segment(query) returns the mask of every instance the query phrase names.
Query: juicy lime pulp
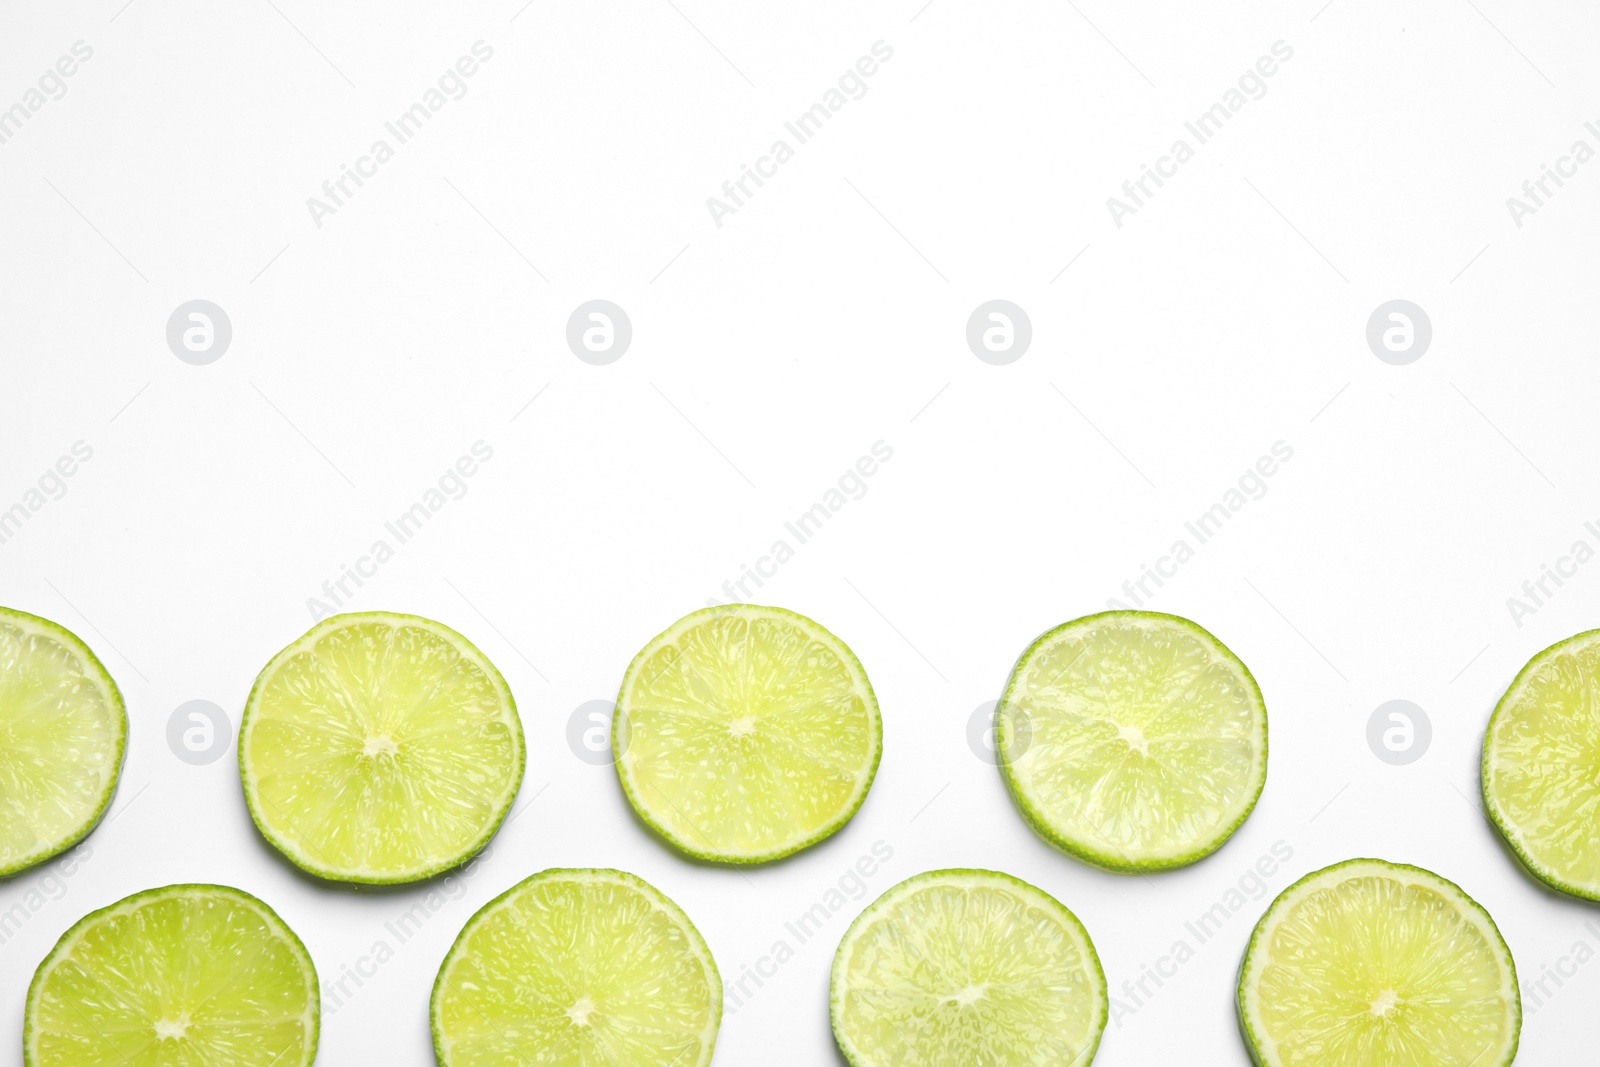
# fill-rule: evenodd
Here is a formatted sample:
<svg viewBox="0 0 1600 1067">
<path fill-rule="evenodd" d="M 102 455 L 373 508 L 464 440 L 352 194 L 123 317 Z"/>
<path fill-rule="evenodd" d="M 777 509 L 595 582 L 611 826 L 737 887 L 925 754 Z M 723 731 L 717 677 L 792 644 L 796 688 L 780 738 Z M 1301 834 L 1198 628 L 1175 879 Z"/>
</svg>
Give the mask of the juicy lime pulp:
<svg viewBox="0 0 1600 1067">
<path fill-rule="evenodd" d="M 870 788 L 881 754 L 881 724 L 876 700 L 862 666 L 844 643 L 813 620 L 782 609 L 749 605 L 729 605 L 695 611 L 652 640 L 633 660 L 623 680 L 613 724 L 613 745 L 620 782 L 630 802 L 644 820 L 682 851 L 705 860 L 755 864 L 785 856 L 828 837 L 850 820 Z"/>
<path fill-rule="evenodd" d="M 1093 1058 L 1109 1015 L 1105 978 L 1089 935 L 1071 911 L 1043 891 L 1006 874 L 979 870 L 948 870 L 923 873 L 889 889 L 851 924 L 834 957 L 830 987 L 830 1016 L 837 1044 L 853 1067 L 899 1067 L 908 1063 L 944 1067 L 1085 1067 Z"/>
<path fill-rule="evenodd" d="M 239 890 L 213 885 L 176 885 L 138 893 L 89 915 L 70 928 L 39 967 L 27 994 L 24 1040 L 25 1067 L 309 1067 L 315 1058 L 319 1023 L 319 989 L 312 961 L 296 935 L 266 904 Z"/>
<path fill-rule="evenodd" d="M 240 725 L 239 762 L 248 808 L 261 833 L 296 865 L 325 879 L 376 884 L 415 881 L 454 867 L 482 848 L 502 822 L 519 787 L 525 763 L 524 737 L 510 689 L 492 663 L 459 633 L 420 617 L 375 612 L 334 616 L 323 621 L 268 662 L 255 683 Z"/>
<path fill-rule="evenodd" d="M 0 878 L 54 856 L 84 838 L 107 811 L 120 775 L 126 743 L 127 718 L 121 694 L 99 660 L 77 636 L 51 621 L 0 607 Z"/>
<path fill-rule="evenodd" d="M 1079 619 L 1046 632 L 1022 654 L 1009 679 L 996 715 L 996 746 L 1002 773 L 1028 822 L 1047 839 L 1074 855 L 1108 869 L 1124 871 L 1165 870 L 1192 863 L 1220 847 L 1250 813 L 1265 783 L 1267 752 L 1266 711 L 1259 689 L 1247 668 L 1221 642 L 1190 620 L 1157 613 L 1115 610 Z"/>
<path fill-rule="evenodd" d="M 1600 814 L 1600 782 L 1595 773 L 1600 764 L 1600 629 L 1575 635 L 1540 652 L 1524 666 L 1498 704 L 1487 727 L 1482 759 L 1482 787 L 1485 809 L 1507 842 L 1534 875 L 1554 888 L 1592 900 L 1600 900 Z"/>
<path fill-rule="evenodd" d="M 636 876 L 622 871 L 550 869 L 534 875 L 487 904 L 468 921 L 440 967 L 430 1001 L 430 1018 L 440 1067 L 499 1067 L 514 1060 L 560 1067 L 703 1067 L 710 1063 L 721 1016 L 722 985 L 710 951 L 690 920 L 668 897 Z"/>
<path fill-rule="evenodd" d="M 1263 1067 L 1506 1067 L 1515 1056 L 1522 1015 L 1512 956 L 1488 913 L 1454 884 L 1422 868 L 1358 858 L 1310 874 L 1279 895 L 1256 926 L 1242 961 L 1237 996 L 1241 1030 L 1255 1062 Z"/>
</svg>

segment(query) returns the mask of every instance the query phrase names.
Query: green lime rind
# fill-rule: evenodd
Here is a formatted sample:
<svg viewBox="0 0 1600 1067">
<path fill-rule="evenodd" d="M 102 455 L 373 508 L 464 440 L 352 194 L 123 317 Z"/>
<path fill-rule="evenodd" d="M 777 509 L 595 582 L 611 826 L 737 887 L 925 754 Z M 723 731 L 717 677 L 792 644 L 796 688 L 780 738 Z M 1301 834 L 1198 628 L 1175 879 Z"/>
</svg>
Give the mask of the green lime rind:
<svg viewBox="0 0 1600 1067">
<path fill-rule="evenodd" d="M 359 885 L 392 885 L 422 881 L 458 867 L 479 853 L 493 839 L 509 812 L 522 783 L 526 765 L 526 744 L 519 714 L 510 687 L 492 661 L 468 639 L 447 625 L 418 615 L 373 611 L 335 615 L 317 623 L 297 640 L 276 653 L 256 678 L 241 719 L 238 737 L 238 760 L 245 801 L 252 819 L 261 835 L 298 869 L 330 882 Z M 336 867 L 315 858 L 263 815 L 252 780 L 249 764 L 250 741 L 257 707 L 265 683 L 279 664 L 297 651 L 313 646 L 321 636 L 339 627 L 366 623 L 419 626 L 440 636 L 480 667 L 491 681 L 506 713 L 505 722 L 515 743 L 516 766 L 481 833 L 450 854 L 439 856 L 405 871 L 380 874 Z"/>
<path fill-rule="evenodd" d="M 1267 770 L 1268 728 L 1265 704 L 1260 688 L 1249 668 L 1221 641 L 1194 621 L 1166 613 L 1130 610 L 1112 610 L 1087 615 L 1056 626 L 1035 639 L 1019 657 L 1007 681 L 995 715 L 995 754 L 1005 783 L 1025 822 L 1046 841 L 1078 859 L 1116 873 L 1147 873 L 1186 867 L 1204 858 L 1225 844 L 1251 814 L 1264 788 Z M 1153 620 L 1179 626 L 1201 639 L 1235 670 L 1248 695 L 1254 715 L 1257 752 L 1248 788 L 1226 823 L 1219 826 L 1213 834 L 1162 855 L 1144 857 L 1100 847 L 1082 835 L 1075 835 L 1069 826 L 1054 823 L 1030 800 L 1013 764 L 1012 751 L 1016 730 L 1011 711 L 1023 671 L 1031 656 L 1065 632 L 1107 619 Z"/>
<path fill-rule="evenodd" d="M 274 1061 L 269 1067 L 311 1067 L 315 1059 L 320 1035 L 320 984 L 314 964 L 302 941 L 289 925 L 267 904 L 251 894 L 233 887 L 201 883 L 184 883 L 144 890 L 89 913 L 67 930 L 37 968 L 26 997 L 23 1039 L 24 1067 L 62 1067 L 56 1063 L 42 1064 L 38 1058 L 37 1045 L 38 1031 L 37 1018 L 45 985 L 56 963 L 78 944 L 81 934 L 107 916 L 164 898 L 192 894 L 227 898 L 255 912 L 289 948 L 307 982 L 307 1045 L 305 1055 L 298 1061 Z"/>
<path fill-rule="evenodd" d="M 1085 976 L 1096 998 L 1089 1035 L 1070 1061 L 1063 1061 L 1063 1067 L 1088 1067 L 1096 1053 L 1109 1017 L 1109 999 L 1104 971 L 1088 931 L 1074 913 L 1046 891 L 1005 872 L 970 868 L 955 868 L 922 872 L 888 889 L 854 919 L 839 943 L 830 971 L 829 998 L 830 1024 L 838 1049 L 852 1067 L 900 1067 L 897 1063 L 871 1059 L 848 1033 L 849 1023 L 845 1016 L 850 951 L 861 934 L 879 918 L 888 915 L 895 906 L 918 889 L 931 885 L 963 884 L 1002 888 L 1024 901 L 1042 908 L 1059 922 L 1088 966 Z M 984 1058 L 985 1067 L 1022 1067 L 1026 1065 L 992 1062 Z"/>
<path fill-rule="evenodd" d="M 0 607 L 0 624 L 10 623 L 22 629 L 41 632 L 75 653 L 87 669 L 86 673 L 98 681 L 110 707 L 115 708 L 117 731 L 112 768 L 93 810 L 75 829 L 22 856 L 0 859 L 0 879 L 8 878 L 60 854 L 86 838 L 104 818 L 113 800 L 125 761 L 129 723 L 124 699 L 117 685 L 96 655 L 77 635 L 56 622 L 19 610 Z"/>
<path fill-rule="evenodd" d="M 719 972 L 709 946 L 688 916 L 672 899 L 645 880 L 629 872 L 606 868 L 552 868 L 537 873 L 514 885 L 488 902 L 470 918 L 456 937 L 441 963 L 430 995 L 429 1018 L 436 1060 L 441 1067 L 453 1067 L 453 1059 L 441 1014 L 446 983 L 454 965 L 465 956 L 467 941 L 482 923 L 498 912 L 514 898 L 545 881 L 610 882 L 634 890 L 671 919 L 683 936 L 688 951 L 702 964 L 708 989 L 708 1019 L 700 1035 L 701 1055 L 695 1060 L 673 1061 L 672 1067 L 707 1067 L 711 1062 L 722 1016 L 723 990 Z M 596 959 L 592 963 L 597 967 L 605 961 Z"/>
<path fill-rule="evenodd" d="M 876 697 L 863 666 L 846 643 L 813 619 L 784 608 L 745 604 L 728 604 L 699 609 L 683 617 L 650 640 L 631 661 L 620 688 L 611 728 L 612 752 L 622 754 L 615 761 L 619 782 L 630 805 L 644 823 L 681 854 L 706 862 L 739 866 L 773 862 L 822 842 L 846 825 L 862 806 L 874 780 L 882 756 L 882 721 Z M 776 847 L 750 852 L 720 851 L 670 826 L 644 798 L 633 776 L 627 744 L 629 691 L 641 668 L 661 646 L 705 619 L 743 613 L 753 618 L 774 617 L 790 620 L 816 635 L 855 674 L 871 727 L 871 751 L 854 794 L 833 818 Z"/>
<path fill-rule="evenodd" d="M 1557 657 L 1600 642 L 1600 628 L 1582 632 L 1553 643 L 1536 654 L 1521 668 L 1492 712 L 1485 730 L 1480 769 L 1480 789 L 1485 812 L 1496 829 L 1528 874 L 1552 889 L 1585 900 L 1600 901 L 1600 881 L 1581 882 L 1534 856 L 1522 829 L 1517 826 L 1494 788 L 1494 767 L 1496 751 L 1496 732 L 1521 697 L 1524 686 L 1535 674 Z M 1592 829 L 1600 832 L 1600 824 L 1592 824 Z"/>
<path fill-rule="evenodd" d="M 1361 866 L 1426 886 L 1455 901 L 1459 913 L 1474 919 L 1503 964 L 1502 988 L 1509 992 L 1510 1040 L 1499 1059 L 1472 1062 L 1470 1067 L 1510 1067 L 1520 1042 L 1521 1000 L 1514 960 L 1505 941 L 1489 912 L 1455 883 L 1425 868 L 1373 858 L 1353 858 L 1313 871 L 1290 885 L 1273 900 L 1253 929 L 1238 968 L 1235 992 L 1235 1011 L 1241 1037 L 1256 1067 L 1282 1067 L 1264 1047 L 1267 1043 L 1252 1020 L 1249 1008 L 1251 983 L 1258 975 L 1261 957 L 1266 952 L 1267 932 L 1273 918 L 1322 883 L 1330 886 L 1347 879 L 1335 876 Z M 1432 1061 L 1411 1065 L 1396 1064 L 1392 1067 L 1434 1067 Z M 1328 1067 L 1345 1067 L 1329 1063 Z"/>
</svg>

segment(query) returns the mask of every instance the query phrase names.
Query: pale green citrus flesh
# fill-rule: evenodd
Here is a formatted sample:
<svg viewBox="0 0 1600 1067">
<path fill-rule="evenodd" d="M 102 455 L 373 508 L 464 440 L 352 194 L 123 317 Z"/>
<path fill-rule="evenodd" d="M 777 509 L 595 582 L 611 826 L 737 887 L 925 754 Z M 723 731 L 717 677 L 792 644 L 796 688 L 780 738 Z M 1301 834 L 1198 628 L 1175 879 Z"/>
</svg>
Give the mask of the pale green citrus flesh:
<svg viewBox="0 0 1600 1067">
<path fill-rule="evenodd" d="M 1013 672 L 997 712 L 997 750 L 1005 778 L 1031 824 L 1057 845 L 1099 865 L 1118 870 L 1163 869 L 1191 863 L 1219 847 L 1248 816 L 1264 784 L 1266 769 L 1266 711 L 1258 688 L 1245 666 L 1211 635 L 1188 620 L 1146 612 L 1109 612 L 1070 622 L 1042 636 L 1023 654 Z"/>
<path fill-rule="evenodd" d="M 1511 955 L 1488 914 L 1459 888 L 1426 870 L 1374 860 L 1353 860 L 1312 874 L 1279 895 L 1257 926 L 1242 963 L 1238 999 L 1241 1027 L 1257 1063 L 1269 1067 L 1505 1067 L 1515 1054 L 1520 1026 L 1520 1003 Z"/>
<path fill-rule="evenodd" d="M 51 857 L 86 835 L 106 810 L 120 774 L 128 724 L 121 695 L 95 656 L 78 638 L 54 623 L 22 613 L 0 608 L 0 877 Z"/>
<path fill-rule="evenodd" d="M 239 758 L 247 803 L 261 832 L 296 864 L 327 879 L 375 883 L 410 882 L 458 865 L 485 844 L 503 819 L 521 781 L 524 759 L 522 730 L 509 689 L 493 665 L 466 639 L 438 623 L 411 616 L 371 613 L 330 617 L 273 659 L 258 678 L 241 724 Z"/>
<path fill-rule="evenodd" d="M 1600 899 L 1600 631 L 1591 631 L 1564 641 L 1540 653 L 1524 667 L 1496 708 L 1485 737 L 1482 773 L 1485 807 L 1506 839 L 1532 872 L 1554 887 L 1591 899 Z"/>
<path fill-rule="evenodd" d="M 975 869 L 926 872 L 890 889 L 854 921 L 839 946 L 832 968 L 830 1006 L 835 1040 L 853 1067 L 1085 1067 L 1093 1058 L 1107 1020 L 1108 1006 L 1104 975 L 1087 932 L 1069 910 L 1041 890 L 1007 875 Z"/>
<path fill-rule="evenodd" d="M 881 728 L 876 701 L 863 669 L 845 644 L 812 620 L 781 609 L 735 604 L 692 613 L 652 641 L 630 665 L 618 698 L 613 740 L 619 776 L 630 802 L 646 821 L 686 853 L 727 862 L 759 862 L 788 854 L 833 834 L 858 810 L 872 781 L 881 751 Z"/>
<path fill-rule="evenodd" d="M 247 894 L 221 886 L 181 885 L 140 893 L 91 915 L 72 928 L 40 966 L 28 995 L 24 1043 L 26 1067 L 307 1067 L 315 1058 L 319 1020 L 318 986 L 311 960 L 294 934 L 270 908 Z"/>
<path fill-rule="evenodd" d="M 687 917 L 669 898 L 636 876 L 616 870 L 550 870 L 536 874 L 485 906 L 469 920 L 441 966 L 431 997 L 430 1015 L 440 1067 L 501 1067 L 511 1063 L 558 1067 L 703 1067 L 710 1063 L 721 1014 L 722 984 L 708 948 Z"/>
</svg>

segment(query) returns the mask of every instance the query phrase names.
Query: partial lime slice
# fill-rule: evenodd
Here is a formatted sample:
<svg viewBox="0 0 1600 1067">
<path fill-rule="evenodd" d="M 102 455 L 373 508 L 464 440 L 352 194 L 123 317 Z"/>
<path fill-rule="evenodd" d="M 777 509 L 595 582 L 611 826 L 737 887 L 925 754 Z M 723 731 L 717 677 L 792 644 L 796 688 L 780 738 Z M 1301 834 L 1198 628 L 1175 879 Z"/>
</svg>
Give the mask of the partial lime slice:
<svg viewBox="0 0 1600 1067">
<path fill-rule="evenodd" d="M 997 711 L 997 750 L 1002 772 L 1027 821 L 1046 839 L 1080 858 L 1114 871 L 1166 870 L 1192 863 L 1220 847 L 1249 815 L 1266 781 L 1267 714 L 1258 686 L 1244 664 L 1211 634 L 1187 619 L 1151 612 L 1111 611 L 1068 622 L 1042 635 L 1023 653 L 1013 671 Z"/>
<path fill-rule="evenodd" d="M 514 1062 L 562 1067 L 705 1067 L 711 1060 L 722 1011 L 722 985 L 711 953 L 695 927 L 675 903 L 639 877 L 622 871 L 549 869 L 530 877 L 484 906 L 467 922 L 441 966 L 432 993 L 429 1011 L 439 1067 L 503 1067 Z"/>
<path fill-rule="evenodd" d="M 265 903 L 240 890 L 214 885 L 175 885 L 138 893 L 86 916 L 67 932 L 37 970 L 26 999 L 24 1041 L 24 1067 L 309 1067 L 315 1058 L 319 1024 L 319 989 L 313 963 L 297 936 Z"/>
<path fill-rule="evenodd" d="M 1084 1067 L 1092 1061 L 1109 1015 L 1105 977 L 1090 937 L 1072 912 L 1044 891 L 1008 875 L 984 870 L 944 870 L 922 873 L 888 890 L 850 925 L 836 953 L 831 971 L 830 1014 L 835 1039 L 852 1067 L 979 1067 Z"/>
<path fill-rule="evenodd" d="M 1482 788 L 1486 812 L 1529 871 L 1551 887 L 1591 900 L 1600 900 L 1600 704 L 1600 629 L 1572 636 L 1540 652 L 1523 667 L 1491 715 L 1483 747 Z"/>
<path fill-rule="evenodd" d="M 775 859 L 821 841 L 842 827 L 860 807 L 872 782 L 881 753 L 881 725 L 875 696 L 859 662 L 843 642 L 809 618 L 782 609 L 749 605 L 728 605 L 692 612 L 650 642 L 633 660 L 623 681 L 612 728 L 619 778 L 629 801 L 646 822 L 684 852 L 703 859 L 733 863 L 755 863 Z"/>
<path fill-rule="evenodd" d="M 122 695 L 98 659 L 78 637 L 57 624 L 23 612 L 0 608 L 0 878 L 55 856 L 88 835 L 108 809 L 121 771 L 128 727 Z"/>
<path fill-rule="evenodd" d="M 1241 1033 L 1259 1067 L 1506 1067 L 1516 1054 L 1522 1010 L 1512 956 L 1489 914 L 1456 885 L 1426 870 L 1372 859 L 1354 859 L 1309 874 L 1279 895 L 1257 924 L 1242 961 L 1237 996 Z"/>
<path fill-rule="evenodd" d="M 377 884 L 416 881 L 456 866 L 484 847 L 502 822 L 519 787 L 525 760 L 523 733 L 510 690 L 491 662 L 464 637 L 439 623 L 414 616 L 375 612 L 331 616 L 273 658 L 259 675 L 242 718 L 239 741 L 240 773 L 250 814 L 263 835 L 301 869 L 331 880 Z"/>
</svg>

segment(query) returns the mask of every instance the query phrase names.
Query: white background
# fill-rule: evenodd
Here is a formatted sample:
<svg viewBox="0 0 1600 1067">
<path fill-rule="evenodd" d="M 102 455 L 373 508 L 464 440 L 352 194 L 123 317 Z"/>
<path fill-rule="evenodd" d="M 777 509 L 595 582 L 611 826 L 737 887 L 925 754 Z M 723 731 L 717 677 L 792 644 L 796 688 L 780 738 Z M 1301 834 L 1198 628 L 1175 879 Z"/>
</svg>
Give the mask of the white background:
<svg viewBox="0 0 1600 1067">
<path fill-rule="evenodd" d="M 1083 918 L 1119 997 L 1265 854 L 1282 841 L 1294 857 L 1174 978 L 1107 1029 L 1098 1064 L 1247 1063 L 1231 1017 L 1232 977 L 1250 926 L 1273 894 L 1310 869 L 1361 854 L 1421 864 L 1457 881 L 1494 914 L 1527 982 L 1572 952 L 1595 908 L 1542 890 L 1517 870 L 1478 810 L 1476 761 L 1488 710 L 1529 655 L 1595 621 L 1600 564 L 1590 564 L 1518 626 L 1505 602 L 1600 519 L 1593 475 L 1598 161 L 1517 228 L 1505 203 L 1600 118 L 1599 15 L 1577 3 L 1474 0 L 1179 4 L 903 2 L 356 3 L 12 2 L 0 14 L 0 108 L 12 105 L 79 39 L 95 54 L 0 150 L 0 510 L 81 439 L 94 456 L 0 551 L 0 603 L 60 620 L 95 647 L 127 696 L 133 735 L 111 821 L 70 879 L 51 864 L 0 885 L 0 912 L 57 885 L 0 951 L 0 1065 L 16 1067 L 25 986 L 37 962 L 77 917 L 139 889 L 183 880 L 233 883 L 267 899 L 304 938 L 328 986 L 430 887 L 364 893 L 316 885 L 289 869 L 252 829 L 231 757 L 193 768 L 168 750 L 165 723 L 182 701 L 212 699 L 236 718 L 259 667 L 312 623 L 307 603 L 479 439 L 494 458 L 348 605 L 437 617 L 473 638 L 509 677 L 526 727 L 530 759 L 517 811 L 481 870 L 323 1027 L 320 1063 L 432 1064 L 425 1005 L 436 966 L 462 923 L 489 897 L 545 866 L 621 866 L 662 887 L 697 921 L 731 985 L 878 840 L 894 850 L 867 895 L 930 867 L 992 866 L 1045 887 Z M 1194 868 L 1147 878 L 1110 876 L 1054 852 L 1026 828 L 964 733 L 1026 644 L 1048 626 L 1099 609 L 1280 439 L 1294 459 L 1148 603 L 1201 621 L 1251 666 L 1270 707 L 1270 776 L 1256 812 L 1226 847 Z M 612 694 L 636 649 L 759 557 L 879 439 L 894 457 L 755 597 L 811 615 L 845 639 L 865 663 L 883 706 L 885 753 L 874 789 L 844 832 L 790 861 L 741 873 L 685 863 L 632 820 L 610 768 L 580 762 L 565 740 L 574 707 Z M 865 900 L 854 901 L 721 1028 L 717 1063 L 833 1064 L 825 981 L 834 943 Z M 704 204 L 881 39 L 895 54 L 826 128 L 719 229 Z M 495 50 L 467 87 L 320 229 L 305 205 L 479 39 Z M 1114 226 L 1105 203 L 1281 39 L 1294 57 L 1139 213 Z M 1528 1006 L 1520 1063 L 1568 1063 L 1593 1047 L 1600 963 Z M 967 315 L 989 298 L 1014 300 L 1032 317 L 1033 347 L 1008 367 L 979 362 L 963 339 Z M 593 297 L 625 307 L 635 339 L 618 363 L 591 367 L 566 349 L 566 318 Z M 1435 340 L 1419 362 L 1391 367 L 1367 350 L 1366 318 L 1393 297 L 1427 309 Z M 235 337 L 219 362 L 191 367 L 167 350 L 167 316 L 194 297 L 225 308 Z M 1432 747 L 1408 767 L 1380 762 L 1365 740 L 1374 707 L 1412 699 L 1432 718 Z"/>
</svg>

